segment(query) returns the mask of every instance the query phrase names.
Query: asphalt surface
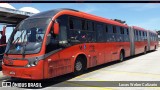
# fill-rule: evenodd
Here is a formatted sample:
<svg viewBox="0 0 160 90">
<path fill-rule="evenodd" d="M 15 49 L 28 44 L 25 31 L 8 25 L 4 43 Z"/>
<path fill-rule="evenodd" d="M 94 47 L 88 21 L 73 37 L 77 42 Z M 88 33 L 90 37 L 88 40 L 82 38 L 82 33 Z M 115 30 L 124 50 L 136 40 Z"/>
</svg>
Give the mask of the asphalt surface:
<svg viewBox="0 0 160 90">
<path fill-rule="evenodd" d="M 74 74 L 69 74 L 65 75 L 50 79 L 37 81 L 26 80 L 22 79 L 11 78 L 4 76 L 0 73 L 0 86 L 2 85 L 1 83 L 4 82 L 24 83 L 38 83 L 42 84 L 42 87 L 37 89 L 44 89 L 49 90 L 47 89 L 62 90 L 103 90 L 136 90 L 160 90 L 160 87 L 115 87 L 106 87 L 108 84 L 106 86 L 104 85 L 103 84 L 103 88 L 101 84 L 94 84 L 97 83 L 95 82 L 100 83 L 104 81 L 106 82 L 111 81 L 160 81 L 160 47 L 159 49 L 155 51 L 149 52 L 146 54 L 145 55 L 143 54 L 135 55 L 137 56 L 127 58 L 125 61 L 121 62 L 116 61 L 102 65 L 92 68 L 91 68 L 86 71 L 81 75 L 77 76 L 72 75 Z M 11 87 L 13 88 L 7 87 L 1 87 L 0 89 L 12 90 L 23 89 L 36 89 L 31 87 Z M 110 82 L 114 84 L 116 83 L 114 82 Z"/>
</svg>

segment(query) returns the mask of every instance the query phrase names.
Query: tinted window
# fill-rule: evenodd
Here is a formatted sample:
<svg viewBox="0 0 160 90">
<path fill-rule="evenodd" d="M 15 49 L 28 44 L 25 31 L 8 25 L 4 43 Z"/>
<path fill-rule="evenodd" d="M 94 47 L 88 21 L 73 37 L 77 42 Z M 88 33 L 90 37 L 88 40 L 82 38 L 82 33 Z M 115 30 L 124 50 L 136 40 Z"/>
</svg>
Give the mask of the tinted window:
<svg viewBox="0 0 160 90">
<path fill-rule="evenodd" d="M 111 25 L 107 25 L 108 27 L 108 31 L 109 33 L 113 33 L 113 26 Z"/>
<path fill-rule="evenodd" d="M 113 33 L 117 33 L 116 28 L 116 26 L 113 26 Z"/>
<path fill-rule="evenodd" d="M 105 27 L 107 34 L 108 32 L 108 25 L 106 25 Z"/>
<path fill-rule="evenodd" d="M 74 21 L 73 18 L 70 18 L 69 21 L 69 25 L 70 29 L 74 29 L 73 26 L 74 28 L 74 23 L 73 25 Z"/>
<path fill-rule="evenodd" d="M 99 42 L 100 40 L 100 42 L 104 41 L 104 37 L 103 32 L 104 34 L 103 30 L 104 32 L 103 28 L 103 24 L 98 24 L 96 25 L 97 35 L 97 41 Z"/>
<path fill-rule="evenodd" d="M 82 20 L 82 30 L 87 30 L 86 27 L 86 21 L 84 20 Z"/>
<path fill-rule="evenodd" d="M 124 28 L 121 27 L 120 30 L 122 35 L 123 33 L 124 35 Z"/>
<path fill-rule="evenodd" d="M 120 27 L 118 26 L 116 26 L 116 33 L 119 34 L 120 34 Z"/>
<path fill-rule="evenodd" d="M 135 31 L 135 35 L 134 38 L 135 36 L 135 41 L 138 41 L 138 36 L 139 38 L 138 33 L 138 31 L 137 30 L 133 30 Z"/>
<path fill-rule="evenodd" d="M 75 18 L 70 17 L 69 20 L 69 25 L 70 29 L 72 29 L 81 30 L 82 28 L 81 24 L 83 23 L 80 21 L 80 19 L 73 17 Z"/>
<path fill-rule="evenodd" d="M 139 36 L 141 36 L 141 31 L 139 31 Z"/>
<path fill-rule="evenodd" d="M 138 37 L 138 31 L 136 29 L 136 34 Z"/>
<path fill-rule="evenodd" d="M 93 22 L 89 21 L 88 21 L 87 25 L 89 26 L 87 26 L 89 31 L 94 31 L 93 28 Z"/>
<path fill-rule="evenodd" d="M 123 36 L 123 40 L 124 42 L 128 42 L 129 41 L 129 37 L 128 33 L 129 35 L 128 28 L 124 28 L 124 30 L 123 28 L 124 34 L 122 34 Z M 135 31 L 134 32 L 135 34 Z"/>
<path fill-rule="evenodd" d="M 73 29 L 69 29 L 72 30 L 67 33 L 69 33 L 68 38 L 69 39 L 71 44 L 81 43 L 86 42 L 95 42 L 96 40 L 96 34 L 95 36 L 96 33 L 94 31 L 94 22 L 92 21 L 88 21 L 80 18 L 71 17 L 71 20 L 73 18 Z M 70 19 L 69 20 L 70 22 Z"/>
</svg>

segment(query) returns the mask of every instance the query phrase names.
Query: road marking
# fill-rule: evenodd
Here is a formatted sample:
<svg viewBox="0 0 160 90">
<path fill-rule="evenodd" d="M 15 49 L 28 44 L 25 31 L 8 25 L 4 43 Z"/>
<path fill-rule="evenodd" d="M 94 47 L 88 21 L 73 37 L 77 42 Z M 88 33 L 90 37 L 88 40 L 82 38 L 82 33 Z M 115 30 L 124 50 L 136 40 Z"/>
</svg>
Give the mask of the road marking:
<svg viewBox="0 0 160 90">
<path fill-rule="evenodd" d="M 114 90 L 116 89 L 102 87 L 94 86 L 81 84 L 69 82 L 63 82 L 67 84 L 82 86 L 82 87 L 86 87 L 93 88 L 100 90 Z"/>
<path fill-rule="evenodd" d="M 142 77 L 147 76 L 154 78 L 160 78 L 160 74 L 155 74 L 147 73 L 135 72 L 121 71 L 107 70 L 101 70 L 97 72 L 110 73 L 118 73 L 118 74 L 122 73 L 129 74 L 133 76 L 135 75 L 138 76 L 144 76 Z"/>
</svg>

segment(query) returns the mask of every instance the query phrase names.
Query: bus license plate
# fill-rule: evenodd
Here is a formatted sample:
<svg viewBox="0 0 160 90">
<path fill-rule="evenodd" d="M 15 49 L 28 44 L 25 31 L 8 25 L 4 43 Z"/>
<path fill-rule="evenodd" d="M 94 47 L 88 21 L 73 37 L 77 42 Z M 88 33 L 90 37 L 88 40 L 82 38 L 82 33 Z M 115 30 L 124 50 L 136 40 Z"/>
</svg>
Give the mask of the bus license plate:
<svg viewBox="0 0 160 90">
<path fill-rule="evenodd" d="M 12 71 L 8 74 L 15 75 L 15 73 L 16 72 Z"/>
</svg>

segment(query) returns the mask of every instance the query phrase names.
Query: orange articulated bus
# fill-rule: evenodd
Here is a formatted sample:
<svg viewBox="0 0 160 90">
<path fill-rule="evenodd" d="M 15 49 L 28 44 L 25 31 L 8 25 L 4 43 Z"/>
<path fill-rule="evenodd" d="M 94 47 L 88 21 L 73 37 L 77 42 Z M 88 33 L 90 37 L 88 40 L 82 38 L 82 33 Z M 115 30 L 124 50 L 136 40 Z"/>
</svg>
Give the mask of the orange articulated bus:
<svg viewBox="0 0 160 90">
<path fill-rule="evenodd" d="M 137 43 L 142 43 L 135 40 L 134 30 L 144 31 L 140 34 L 146 33 L 144 34 L 146 35 L 147 30 L 141 30 L 141 28 L 130 27 L 126 25 L 116 21 L 108 19 L 103 18 L 82 12 L 76 10 L 68 9 L 55 9 L 57 10 L 52 10 L 40 13 L 32 16 L 22 21 L 15 29 L 12 33 L 10 37 L 9 41 L 7 45 L 3 61 L 2 70 L 3 74 L 8 76 L 35 80 L 51 78 L 73 72 L 76 74 L 80 74 L 86 69 L 92 67 L 109 62 L 117 60 L 123 61 L 124 58 L 144 52 L 144 48 L 146 47 L 148 48 L 147 42 L 148 38 L 144 38 L 143 43 L 143 47 Z M 136 48 L 141 49 L 139 53 Z M 156 43 L 159 41 L 155 41 Z"/>
<path fill-rule="evenodd" d="M 156 50 L 158 47 L 158 34 L 157 33 L 152 31 L 148 31 L 148 50 Z"/>
<path fill-rule="evenodd" d="M 135 49 L 135 54 L 144 53 L 146 53 L 148 50 L 147 43 L 148 45 L 147 41 L 148 43 L 147 38 L 147 30 L 144 29 L 136 26 L 133 26 L 134 34 L 134 44 L 132 44 L 136 46 L 134 47 Z"/>
</svg>

